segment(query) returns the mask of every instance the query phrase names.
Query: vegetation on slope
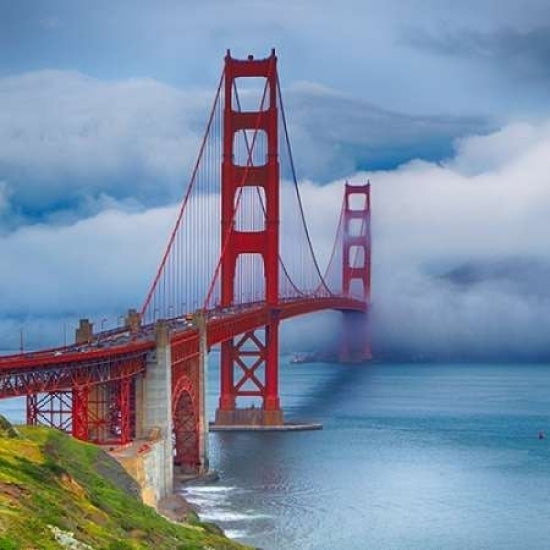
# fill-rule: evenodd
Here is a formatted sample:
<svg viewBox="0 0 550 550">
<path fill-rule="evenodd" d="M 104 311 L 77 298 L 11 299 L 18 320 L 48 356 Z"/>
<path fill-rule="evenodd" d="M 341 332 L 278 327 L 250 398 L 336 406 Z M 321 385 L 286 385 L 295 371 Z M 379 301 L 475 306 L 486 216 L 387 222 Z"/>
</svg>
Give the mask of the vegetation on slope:
<svg viewBox="0 0 550 550">
<path fill-rule="evenodd" d="M 80 442 L 52 429 L 27 427 L 14 428 L 0 416 L 0 550 L 51 549 L 69 548 L 76 550 L 103 549 L 109 550 L 156 549 L 219 549 L 236 550 L 244 547 L 226 538 L 214 527 L 200 522 L 191 514 L 189 523 L 177 524 L 169 521 L 141 502 L 136 486 L 116 461 L 96 446 Z"/>
</svg>

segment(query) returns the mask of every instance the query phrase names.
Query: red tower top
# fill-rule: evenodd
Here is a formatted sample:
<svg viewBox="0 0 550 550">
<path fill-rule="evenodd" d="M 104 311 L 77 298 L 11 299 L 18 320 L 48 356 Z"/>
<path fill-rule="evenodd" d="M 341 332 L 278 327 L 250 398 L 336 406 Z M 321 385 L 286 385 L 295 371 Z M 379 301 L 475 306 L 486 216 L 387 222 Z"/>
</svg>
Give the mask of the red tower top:
<svg viewBox="0 0 550 550">
<path fill-rule="evenodd" d="M 265 298 L 269 305 L 278 305 L 279 277 L 279 183 L 277 88 L 277 60 L 274 49 L 268 58 L 255 60 L 252 55 L 243 61 L 232 58 L 228 49 L 225 59 L 225 92 L 222 175 L 222 217 L 221 221 L 222 253 L 221 275 L 222 281 L 221 305 L 225 307 L 233 304 L 235 293 L 236 262 L 240 254 L 258 254 L 262 256 L 265 276 Z M 235 228 L 234 223 L 240 187 L 263 187 L 265 199 L 265 225 L 262 231 L 242 231 Z M 264 78 L 265 82 L 261 104 L 253 111 L 236 110 L 232 100 L 237 78 Z M 252 131 L 246 164 L 236 164 L 235 148 L 235 133 Z M 254 150 L 257 145 L 257 134 L 264 131 L 267 145 L 267 158 L 265 164 L 254 164 Z"/>
</svg>

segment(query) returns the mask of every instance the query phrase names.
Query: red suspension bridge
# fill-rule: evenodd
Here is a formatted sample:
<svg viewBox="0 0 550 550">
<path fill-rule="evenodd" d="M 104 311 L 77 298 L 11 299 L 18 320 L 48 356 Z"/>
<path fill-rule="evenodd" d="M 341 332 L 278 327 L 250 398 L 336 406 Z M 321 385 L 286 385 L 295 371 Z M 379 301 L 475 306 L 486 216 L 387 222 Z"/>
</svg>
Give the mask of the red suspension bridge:
<svg viewBox="0 0 550 550">
<path fill-rule="evenodd" d="M 251 424 L 277 427 L 284 423 L 279 396 L 279 324 L 286 319 L 329 309 L 342 311 L 345 325 L 339 354 L 342 361 L 363 360 L 371 357 L 366 326 L 370 288 L 370 208 L 369 185 L 346 185 L 332 252 L 326 269 L 322 272 L 312 244 L 299 189 L 279 80 L 275 52 L 265 59 L 233 59 L 228 51 L 202 142 L 179 213 L 142 309 L 129 311 L 124 328 L 94 334 L 92 324 L 82 319 L 74 345 L 0 357 L 0 398 L 23 396 L 27 402 L 27 424 L 46 424 L 66 431 L 80 439 L 98 443 L 125 444 L 155 428 L 164 433 L 167 457 L 192 470 L 207 468 L 204 375 L 207 354 L 212 346 L 220 344 L 220 394 L 215 423 L 219 425 Z M 260 405 L 252 409 L 238 407 L 254 398 Z"/>
</svg>

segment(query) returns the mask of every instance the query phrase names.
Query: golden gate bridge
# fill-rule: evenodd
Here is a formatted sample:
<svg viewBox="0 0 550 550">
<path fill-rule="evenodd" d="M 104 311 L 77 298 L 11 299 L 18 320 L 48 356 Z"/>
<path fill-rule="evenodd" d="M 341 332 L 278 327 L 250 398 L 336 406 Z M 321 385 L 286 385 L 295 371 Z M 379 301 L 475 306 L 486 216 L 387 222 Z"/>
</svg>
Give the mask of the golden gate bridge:
<svg viewBox="0 0 550 550">
<path fill-rule="evenodd" d="M 80 439 L 101 444 L 127 444 L 154 428 L 163 430 L 169 457 L 190 471 L 203 471 L 208 467 L 206 447 L 208 424 L 205 416 L 204 377 L 208 350 L 220 344 L 220 396 L 214 425 L 278 427 L 285 423 L 279 396 L 279 323 L 294 317 L 330 309 L 342 312 L 344 325 L 340 353 L 341 361 L 360 361 L 370 358 L 367 322 L 370 293 L 370 186 L 346 184 L 332 251 L 326 269 L 322 270 L 315 254 L 300 194 L 274 52 L 265 59 L 235 59 L 228 51 L 200 148 L 177 218 L 152 283 L 140 310 L 129 310 L 124 327 L 94 333 L 92 324 L 82 319 L 73 345 L 0 357 L 0 398 L 25 397 L 27 424 L 43 424 L 61 429 Z M 252 410 L 238 405 L 253 398 L 260 404 Z"/>
</svg>

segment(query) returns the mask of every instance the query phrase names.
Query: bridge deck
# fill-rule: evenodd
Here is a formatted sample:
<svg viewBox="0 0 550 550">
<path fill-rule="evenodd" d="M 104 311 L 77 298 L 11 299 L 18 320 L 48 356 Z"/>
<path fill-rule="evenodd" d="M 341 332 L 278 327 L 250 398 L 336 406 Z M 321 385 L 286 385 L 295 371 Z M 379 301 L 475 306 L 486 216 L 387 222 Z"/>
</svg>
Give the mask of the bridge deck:
<svg viewBox="0 0 550 550">
<path fill-rule="evenodd" d="M 148 324 L 132 334 L 126 327 L 99 333 L 88 343 L 15 354 L 0 357 L 0 398 L 71 388 L 75 383 L 91 385 L 115 379 L 134 375 L 144 370 L 146 354 L 155 348 L 154 324 Z M 216 308 L 206 312 L 207 340 L 209 348 L 245 332 L 266 325 L 274 314 L 283 320 L 322 310 L 365 311 L 367 305 L 362 301 L 348 297 L 330 296 L 328 297 L 291 299 L 282 301 L 275 307 L 256 302 L 224 309 Z M 179 353 L 178 362 L 197 354 L 199 345 L 198 330 L 194 322 L 183 318 L 165 320 L 170 325 L 172 346 L 187 350 L 183 356 Z"/>
</svg>

